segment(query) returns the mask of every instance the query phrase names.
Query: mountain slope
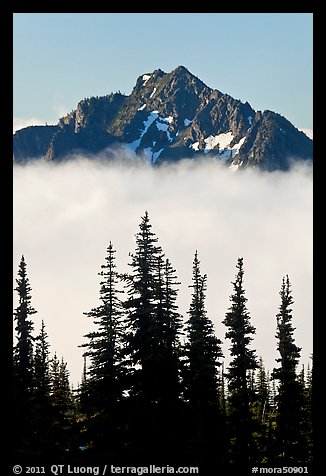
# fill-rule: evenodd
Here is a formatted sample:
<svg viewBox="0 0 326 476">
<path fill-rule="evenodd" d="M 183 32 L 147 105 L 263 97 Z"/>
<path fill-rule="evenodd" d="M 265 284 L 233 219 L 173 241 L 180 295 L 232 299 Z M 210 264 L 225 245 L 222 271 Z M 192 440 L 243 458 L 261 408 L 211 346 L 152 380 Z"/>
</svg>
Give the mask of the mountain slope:
<svg viewBox="0 0 326 476">
<path fill-rule="evenodd" d="M 256 166 L 266 170 L 287 169 L 292 160 L 312 160 L 312 141 L 305 134 L 294 127 L 286 118 L 272 111 L 256 112 L 251 106 L 208 86 L 182 66 L 178 66 L 174 71 L 166 73 L 159 69 L 139 77 L 130 95 L 116 93 L 103 97 L 84 99 L 77 106 L 76 110 L 59 120 L 57 126 L 41 126 L 23 129 L 14 133 L 13 144 L 14 160 L 19 163 L 27 160 L 32 157 L 42 159 L 58 161 L 77 153 L 96 154 L 106 148 L 106 156 L 110 158 L 110 151 L 123 150 L 134 156 L 142 156 L 154 164 L 186 158 L 205 156 L 224 161 L 228 165 L 234 167 Z"/>
</svg>

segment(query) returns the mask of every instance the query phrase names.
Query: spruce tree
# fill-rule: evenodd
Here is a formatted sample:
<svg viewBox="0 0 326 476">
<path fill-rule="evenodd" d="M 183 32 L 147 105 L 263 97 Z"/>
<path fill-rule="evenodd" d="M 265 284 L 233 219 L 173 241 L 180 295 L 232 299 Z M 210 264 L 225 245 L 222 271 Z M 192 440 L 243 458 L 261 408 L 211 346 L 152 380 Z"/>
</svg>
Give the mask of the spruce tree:
<svg viewBox="0 0 326 476">
<path fill-rule="evenodd" d="M 270 376 L 268 371 L 266 371 L 262 357 L 259 357 L 259 364 L 257 374 L 255 378 L 255 383 L 254 388 L 256 396 L 253 406 L 253 414 L 256 425 L 255 439 L 258 450 L 258 458 L 257 463 L 267 463 L 270 458 L 272 448 L 274 444 L 274 439 L 271 430 L 274 420 L 274 416 L 272 410 L 272 399 L 270 381 Z"/>
<path fill-rule="evenodd" d="M 217 404 L 218 400 L 218 367 L 222 364 L 218 361 L 223 355 L 221 348 L 221 342 L 215 335 L 212 321 L 208 318 L 205 304 L 207 285 L 207 275 L 201 275 L 200 268 L 200 262 L 196 251 L 193 263 L 193 274 L 192 283 L 189 287 L 193 289 L 190 307 L 188 312 L 189 318 L 186 324 L 186 328 L 187 342 L 185 346 L 185 353 L 187 364 L 185 375 L 186 397 L 190 404 L 195 407 L 204 405 Z"/>
<path fill-rule="evenodd" d="M 247 464 L 254 461 L 256 456 L 254 446 L 252 433 L 254 429 L 251 407 L 255 397 L 250 389 L 250 381 L 251 371 L 257 368 L 257 360 L 255 355 L 255 351 L 248 348 L 252 340 L 251 335 L 255 334 L 255 329 L 250 323 L 250 316 L 246 306 L 247 299 L 243 285 L 243 278 L 244 274 L 243 265 L 243 258 L 239 258 L 237 264 L 238 273 L 233 283 L 234 291 L 230 297 L 231 305 L 223 322 L 229 329 L 224 336 L 231 341 L 230 353 L 233 359 L 230 363 L 227 374 L 229 395 L 229 415 L 230 435 L 232 442 L 230 450 L 230 456 L 231 462 L 239 464 Z"/>
<path fill-rule="evenodd" d="M 155 389 L 156 399 L 147 408 L 151 407 L 152 422 L 148 427 L 153 436 L 155 435 L 156 442 L 154 451 L 157 459 L 163 463 L 167 456 L 172 464 L 177 464 L 183 444 L 183 432 L 182 423 L 183 407 L 180 398 L 181 389 L 180 380 L 180 361 L 181 345 L 179 340 L 182 326 L 181 319 L 176 303 L 179 283 L 177 279 L 176 272 L 169 260 L 159 256 L 157 262 L 155 293 L 156 297 L 156 307 L 154 318 L 153 336 L 157 339 L 157 351 L 153 356 L 152 368 L 156 368 L 155 378 L 153 385 Z M 149 447 L 154 444 L 151 440 Z"/>
<path fill-rule="evenodd" d="M 185 356 L 184 383 L 185 388 L 184 395 L 189 404 L 190 413 L 189 418 L 190 427 L 187 435 L 190 445 L 192 464 L 197 463 L 201 468 L 212 469 L 222 462 L 225 456 L 225 431 L 223 413 L 223 404 L 221 400 L 223 389 L 219 386 L 220 380 L 219 370 L 220 364 L 219 359 L 223 356 L 221 348 L 221 342 L 215 335 L 212 321 L 208 318 L 205 304 L 207 285 L 207 276 L 200 273 L 200 262 L 196 251 L 193 263 L 193 271 L 192 284 L 188 287 L 192 288 L 192 295 L 190 307 L 188 312 L 189 318 L 186 324 L 186 336 L 187 340 L 184 351 Z"/>
<path fill-rule="evenodd" d="M 34 382 L 33 405 L 33 415 L 32 419 L 33 425 L 33 443 L 36 452 L 43 456 L 48 455 L 51 451 L 52 441 L 51 426 L 52 424 L 53 410 L 51 399 L 50 359 L 49 354 L 49 349 L 48 336 L 45 330 L 45 325 L 42 319 L 41 331 L 35 340 L 34 367 Z"/>
<path fill-rule="evenodd" d="M 300 356 L 301 349 L 295 344 L 295 340 L 293 335 L 295 330 L 292 324 L 292 308 L 293 300 L 289 277 L 283 278 L 280 292 L 281 302 L 276 318 L 277 322 L 277 329 L 276 336 L 278 343 L 277 349 L 280 355 L 275 361 L 279 363 L 279 367 L 273 369 L 272 377 L 279 382 L 276 400 L 277 404 L 276 427 L 276 435 L 278 450 L 276 456 L 277 461 L 287 464 L 297 464 L 300 462 L 305 462 L 307 445 L 301 428 L 303 416 L 302 410 L 303 404 L 303 387 L 297 375 L 296 371 Z"/>
<path fill-rule="evenodd" d="M 176 402 L 180 393 L 180 384 L 179 379 L 180 367 L 179 363 L 180 351 L 180 343 L 179 338 L 182 326 L 181 319 L 176 302 L 178 291 L 177 285 L 181 284 L 177 281 L 176 272 L 168 259 L 163 260 L 160 256 L 157 263 L 157 284 L 156 288 L 157 298 L 157 306 L 155 314 L 155 324 L 158 342 L 158 350 L 156 366 L 157 370 L 157 384 L 158 396 L 161 402 L 165 404 L 172 404 Z"/>
<path fill-rule="evenodd" d="M 31 289 L 27 275 L 25 259 L 23 255 L 19 264 L 18 277 L 16 280 L 17 286 L 14 290 L 18 292 L 19 302 L 14 314 L 14 318 L 16 322 L 16 342 L 14 346 L 13 365 L 13 386 L 14 410 L 13 414 L 14 420 L 14 448 L 23 453 L 30 450 L 32 431 L 33 389 L 34 380 L 33 376 L 34 370 L 33 352 L 34 344 L 34 339 L 33 335 L 34 325 L 31 318 L 37 311 L 31 306 Z"/>
<path fill-rule="evenodd" d="M 130 261 L 131 273 L 125 275 L 128 297 L 125 303 L 127 327 L 126 332 L 126 354 L 129 372 L 129 382 L 128 386 L 130 419 L 129 432 L 130 448 L 137 453 L 138 458 L 144 458 L 149 453 L 163 464 L 168 454 L 172 458 L 172 453 L 177 450 L 173 446 L 177 439 L 176 420 L 172 422 L 173 417 L 177 412 L 179 388 L 179 339 L 180 317 L 175 304 L 178 284 L 173 267 L 165 258 L 146 211 L 141 220 L 136 238 L 136 247 Z"/>
<path fill-rule="evenodd" d="M 40 403 L 43 402 L 45 403 L 49 401 L 50 395 L 50 364 L 48 336 L 45 330 L 45 325 L 42 319 L 41 329 L 39 334 L 35 340 L 34 369 L 34 394 L 37 399 Z"/>
<path fill-rule="evenodd" d="M 50 372 L 51 378 L 51 396 L 52 404 L 56 410 L 56 414 L 58 419 L 60 420 L 73 413 L 74 405 L 74 401 L 70 385 L 69 378 L 69 372 L 67 368 L 67 364 L 62 357 L 60 361 L 55 353 L 53 358 L 51 362 Z"/>
<path fill-rule="evenodd" d="M 306 462 L 312 462 L 313 436 L 313 430 L 312 423 L 313 425 L 312 404 L 312 375 L 309 362 L 306 371 L 303 363 L 302 369 L 299 375 L 299 381 L 301 385 L 302 395 L 303 395 L 301 412 L 302 416 L 301 428 L 301 432 L 304 436 L 307 445 L 306 450 Z"/>
<path fill-rule="evenodd" d="M 106 448 L 108 453 L 113 451 L 113 442 L 117 440 L 117 418 L 125 384 L 123 353 L 124 328 L 123 323 L 123 308 L 118 294 L 122 292 L 118 288 L 120 279 L 116 270 L 115 257 L 116 252 L 110 241 L 104 263 L 101 267 L 100 299 L 101 305 L 84 314 L 93 320 L 96 329 L 85 336 L 89 341 L 82 346 L 88 348 L 83 357 L 88 357 L 90 362 L 88 370 L 84 369 L 84 376 L 82 385 L 81 402 L 89 417 L 87 422 L 88 434 L 98 451 L 102 451 Z"/>
<path fill-rule="evenodd" d="M 53 455 L 63 456 L 66 452 L 71 450 L 71 445 L 73 444 L 73 440 L 72 436 L 74 431 L 75 417 L 75 403 L 69 380 L 69 372 L 67 368 L 67 364 L 62 357 L 60 361 L 55 353 L 50 366 L 51 395 L 51 399 L 53 410 L 52 425 Z"/>
<path fill-rule="evenodd" d="M 88 348 L 84 355 L 89 358 L 90 364 L 87 373 L 88 390 L 94 412 L 99 412 L 106 411 L 120 399 L 122 391 L 121 384 L 122 349 L 123 331 L 123 311 L 118 288 L 119 280 L 115 262 L 115 251 L 110 241 L 105 259 L 106 263 L 101 266 L 102 270 L 99 274 L 102 279 L 100 286 L 100 297 L 101 305 L 84 314 L 92 319 L 97 329 L 84 336 L 90 341 L 82 346 Z"/>
<path fill-rule="evenodd" d="M 158 274 L 158 266 L 163 258 L 162 250 L 158 244 L 158 240 L 151 227 L 147 210 L 139 226 L 139 231 L 136 235 L 136 248 L 135 253 L 131 255 L 132 260 L 130 264 L 133 273 L 126 276 L 128 292 L 128 298 L 125 304 L 128 313 L 127 317 L 128 321 L 127 348 L 132 375 L 131 387 L 130 389 L 131 395 L 146 404 L 157 401 L 161 396 L 159 378 L 157 374 L 157 359 L 161 337 L 158 330 L 158 321 L 157 314 L 159 305 L 158 286 L 159 281 Z"/>
<path fill-rule="evenodd" d="M 265 422 L 268 416 L 270 409 L 270 384 L 269 379 L 270 381 L 269 373 L 266 371 L 262 357 L 260 357 L 259 360 L 258 370 L 255 383 L 256 396 L 257 402 L 257 407 L 256 409 L 257 413 L 257 417 L 260 422 Z"/>
<path fill-rule="evenodd" d="M 83 357 L 83 370 L 81 380 L 81 382 L 77 390 L 77 394 L 78 396 L 77 400 L 79 412 L 84 415 L 92 413 L 92 406 L 90 403 L 88 387 L 87 368 L 87 358 L 85 354 Z"/>
</svg>

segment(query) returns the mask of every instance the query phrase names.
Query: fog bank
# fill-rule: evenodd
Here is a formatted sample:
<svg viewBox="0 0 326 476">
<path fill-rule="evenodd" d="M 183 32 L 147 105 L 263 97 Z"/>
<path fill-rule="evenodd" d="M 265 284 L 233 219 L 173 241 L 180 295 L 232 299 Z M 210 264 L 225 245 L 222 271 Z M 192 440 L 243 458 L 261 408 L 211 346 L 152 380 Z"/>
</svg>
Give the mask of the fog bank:
<svg viewBox="0 0 326 476">
<path fill-rule="evenodd" d="M 252 345 L 264 359 L 266 365 L 270 370 L 275 365 L 276 351 L 276 315 L 280 303 L 279 292 L 283 276 L 288 274 L 292 285 L 294 302 L 293 310 L 296 344 L 302 348 L 302 363 L 308 363 L 312 348 L 312 171 L 308 164 L 299 164 L 289 172 L 263 172 L 252 169 L 234 173 L 219 163 L 206 160 L 195 162 L 188 160 L 159 168 L 122 162 L 109 162 L 80 158 L 59 164 L 49 164 L 38 161 L 22 166 L 14 166 L 14 230 L 14 277 L 16 277 L 21 254 L 25 256 L 32 292 L 32 304 L 38 312 L 34 317 L 37 333 L 44 318 L 52 349 L 67 360 L 74 386 L 80 379 L 83 364 L 79 345 L 84 342 L 83 336 L 89 328 L 89 319 L 82 314 L 99 304 L 99 273 L 110 240 L 116 249 L 116 263 L 119 271 L 128 271 L 129 253 L 134 251 L 135 243 L 134 236 L 145 210 L 148 210 L 153 229 L 159 239 L 159 243 L 175 268 L 180 282 L 179 305 L 185 318 L 190 303 L 192 263 L 196 249 L 201 263 L 201 271 L 208 275 L 207 305 L 208 315 L 214 322 L 217 336 L 222 340 L 226 361 L 229 361 L 229 342 L 224 339 L 226 328 L 221 322 L 228 308 L 238 257 L 244 257 L 244 284 L 248 301 L 247 305 L 256 333 Z"/>
</svg>

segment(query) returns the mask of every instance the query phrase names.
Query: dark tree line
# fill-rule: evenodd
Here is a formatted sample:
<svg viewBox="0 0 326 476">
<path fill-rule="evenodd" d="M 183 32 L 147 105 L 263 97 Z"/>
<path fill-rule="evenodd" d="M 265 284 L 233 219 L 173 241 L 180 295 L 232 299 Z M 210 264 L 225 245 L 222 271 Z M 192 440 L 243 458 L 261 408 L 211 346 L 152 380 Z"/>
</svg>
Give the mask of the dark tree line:
<svg viewBox="0 0 326 476">
<path fill-rule="evenodd" d="M 190 305 L 185 323 L 177 307 L 179 284 L 175 270 L 159 244 L 146 211 L 139 226 L 134 253 L 130 254 L 129 273 L 119 274 L 115 262 L 115 250 L 110 242 L 100 273 L 99 305 L 84 314 L 92 321 L 94 330 L 86 335 L 82 380 L 78 389 L 72 392 L 66 363 L 55 354 L 51 358 L 47 333 L 43 322 L 38 336 L 34 338 L 33 316 L 36 312 L 31 303 L 31 292 L 24 257 L 20 261 L 16 291 L 20 300 L 14 314 L 16 335 L 13 360 L 13 398 L 15 426 L 14 453 L 27 461 L 44 460 L 54 455 L 61 461 L 96 462 L 139 465 L 144 464 L 198 466 L 203 470 L 232 464 L 244 467 L 260 464 L 297 466 L 312 463 L 312 367 L 298 371 L 298 363 L 301 349 L 295 345 L 291 306 L 293 302 L 289 277 L 283 277 L 280 294 L 281 302 L 276 318 L 277 365 L 270 374 L 251 346 L 255 332 L 246 305 L 243 259 L 239 257 L 230 303 L 223 322 L 226 327 L 225 339 L 229 340 L 231 361 L 226 370 L 223 363 L 222 342 L 215 334 L 214 327 L 206 311 L 207 276 L 201 272 L 197 250 L 194 257 Z"/>
<path fill-rule="evenodd" d="M 73 397 L 69 382 L 69 375 L 66 364 L 63 359 L 59 360 L 55 353 L 51 359 L 48 338 L 43 319 L 39 334 L 33 338 L 34 325 L 31 317 L 37 312 L 31 305 L 31 289 L 27 275 L 25 257 L 22 256 L 19 266 L 16 290 L 19 298 L 19 303 L 14 313 L 16 339 L 13 349 L 13 397 L 12 428 L 14 456 L 25 462 L 35 462 L 35 458 L 42 460 L 52 456 L 62 458 L 62 447 L 69 448 L 70 442 L 70 431 L 66 431 L 71 425 L 75 410 Z"/>
</svg>

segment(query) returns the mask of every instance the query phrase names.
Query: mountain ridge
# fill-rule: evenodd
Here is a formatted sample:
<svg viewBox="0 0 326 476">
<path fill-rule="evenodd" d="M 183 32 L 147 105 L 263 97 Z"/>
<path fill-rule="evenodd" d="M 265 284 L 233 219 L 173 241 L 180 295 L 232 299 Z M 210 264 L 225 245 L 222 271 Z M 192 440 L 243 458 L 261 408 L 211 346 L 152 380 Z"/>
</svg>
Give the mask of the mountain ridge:
<svg viewBox="0 0 326 476">
<path fill-rule="evenodd" d="M 168 73 L 160 69 L 140 75 L 129 96 L 118 92 L 104 96 L 87 98 L 80 101 L 75 110 L 59 119 L 57 125 L 33 126 L 18 130 L 13 137 L 14 162 L 21 163 L 33 158 L 55 161 L 60 161 L 75 153 L 90 154 L 98 153 L 105 149 L 109 158 L 111 148 L 127 151 L 135 157 L 142 156 L 151 163 L 156 165 L 168 161 L 175 161 L 184 158 L 194 159 L 204 155 L 210 158 L 223 161 L 228 166 L 236 169 L 251 166 L 269 170 L 287 170 L 294 160 L 313 160 L 313 141 L 282 116 L 270 110 L 255 111 L 248 102 L 244 103 L 221 91 L 209 87 L 185 67 L 181 65 Z"/>
</svg>

